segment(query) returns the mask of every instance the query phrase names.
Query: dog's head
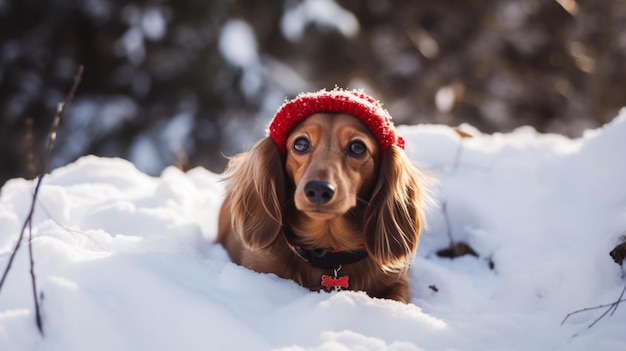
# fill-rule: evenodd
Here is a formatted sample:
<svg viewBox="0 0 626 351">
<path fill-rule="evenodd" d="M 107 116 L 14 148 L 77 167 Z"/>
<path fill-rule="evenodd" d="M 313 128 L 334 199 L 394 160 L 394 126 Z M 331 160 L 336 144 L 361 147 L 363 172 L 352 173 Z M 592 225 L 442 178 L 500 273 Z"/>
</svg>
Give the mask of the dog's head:
<svg viewBox="0 0 626 351">
<path fill-rule="evenodd" d="M 363 205 L 368 203 L 376 180 L 380 161 L 380 149 L 374 136 L 357 118 L 344 114 L 336 114 L 319 113 L 310 116 L 292 130 L 286 141 L 285 172 L 295 188 L 294 197 L 295 208 L 311 219 L 330 220 L 344 215 L 357 206 L 359 200 Z"/>
<path fill-rule="evenodd" d="M 270 246 L 280 237 L 284 225 L 297 228 L 308 228 L 308 232 L 302 234 L 305 240 L 321 247 L 338 247 L 349 250 L 364 246 L 371 258 L 385 271 L 398 272 L 406 270 L 416 248 L 423 221 L 421 181 L 424 177 L 403 152 L 404 141 L 397 135 L 386 115 L 382 117 L 383 128 L 375 129 L 381 121 L 374 121 L 353 108 L 349 111 L 330 109 L 330 112 L 300 111 L 304 116 L 295 121 L 289 120 L 293 125 L 285 126 L 285 121 L 278 119 L 289 103 L 280 110 L 270 127 L 270 136 L 261 140 L 248 152 L 234 158 L 229 165 L 229 190 L 232 194 L 231 209 L 233 230 L 250 249 L 262 249 Z M 335 234 L 323 238 L 318 234 L 322 232 Z M 278 126 L 280 134 L 271 131 Z"/>
</svg>

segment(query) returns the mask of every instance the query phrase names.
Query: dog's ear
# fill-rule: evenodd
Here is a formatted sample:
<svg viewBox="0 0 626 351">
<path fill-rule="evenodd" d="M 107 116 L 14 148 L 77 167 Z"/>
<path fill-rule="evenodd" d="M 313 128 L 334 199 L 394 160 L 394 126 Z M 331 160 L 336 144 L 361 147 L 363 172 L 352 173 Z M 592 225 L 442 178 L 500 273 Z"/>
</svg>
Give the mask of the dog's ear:
<svg viewBox="0 0 626 351">
<path fill-rule="evenodd" d="M 236 156 L 229 162 L 227 173 L 227 196 L 230 196 L 230 208 L 233 231 L 247 247 L 254 250 L 268 247 L 277 237 L 282 228 L 282 204 L 284 203 L 285 183 L 284 169 L 282 159 L 277 146 L 271 138 L 267 137 L 258 142 L 249 151 Z"/>
<path fill-rule="evenodd" d="M 389 147 L 384 154 L 379 171 L 379 178 L 372 195 L 364 217 L 365 239 L 365 245 L 369 254 L 385 272 L 404 273 L 409 267 L 414 255 L 418 242 L 419 234 L 424 222 L 424 214 L 422 206 L 424 194 L 422 188 L 422 181 L 426 181 L 426 176 L 416 167 L 412 163 L 401 149 L 395 145 Z"/>
</svg>

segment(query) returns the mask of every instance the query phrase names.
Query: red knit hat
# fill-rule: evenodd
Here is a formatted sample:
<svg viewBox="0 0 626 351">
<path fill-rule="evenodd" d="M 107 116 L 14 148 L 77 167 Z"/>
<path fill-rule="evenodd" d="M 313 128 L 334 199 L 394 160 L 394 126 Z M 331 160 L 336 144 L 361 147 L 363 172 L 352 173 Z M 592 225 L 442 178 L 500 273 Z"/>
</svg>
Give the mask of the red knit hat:
<svg viewBox="0 0 626 351">
<path fill-rule="evenodd" d="M 283 156 L 286 154 L 286 140 L 289 133 L 296 125 L 310 115 L 321 112 L 349 114 L 361 120 L 377 139 L 383 153 L 390 145 L 396 145 L 403 149 L 405 144 L 404 139 L 397 135 L 389 114 L 378 101 L 360 91 L 354 90 L 350 91 L 337 88 L 331 91 L 322 90 L 310 93 L 302 93 L 294 99 L 283 104 L 278 110 L 269 126 L 268 134 L 274 140 Z"/>
</svg>

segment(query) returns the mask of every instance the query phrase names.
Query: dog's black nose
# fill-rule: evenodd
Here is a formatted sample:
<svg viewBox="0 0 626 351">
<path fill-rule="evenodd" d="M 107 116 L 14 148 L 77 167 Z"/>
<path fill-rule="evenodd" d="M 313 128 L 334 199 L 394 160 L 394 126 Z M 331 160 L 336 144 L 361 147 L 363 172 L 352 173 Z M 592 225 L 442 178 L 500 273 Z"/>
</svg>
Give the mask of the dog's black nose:
<svg viewBox="0 0 626 351">
<path fill-rule="evenodd" d="M 309 181 L 305 186 L 304 190 L 306 196 L 311 203 L 318 204 L 323 204 L 327 203 L 331 200 L 334 195 L 335 191 L 335 186 L 327 182 L 319 181 Z"/>
</svg>

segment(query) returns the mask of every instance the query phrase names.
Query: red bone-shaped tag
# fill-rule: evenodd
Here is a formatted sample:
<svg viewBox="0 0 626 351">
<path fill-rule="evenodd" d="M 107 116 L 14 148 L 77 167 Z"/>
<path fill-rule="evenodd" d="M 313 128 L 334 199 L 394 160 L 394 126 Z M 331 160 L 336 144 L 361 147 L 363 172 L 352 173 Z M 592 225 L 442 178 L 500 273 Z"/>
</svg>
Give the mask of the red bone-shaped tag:
<svg viewBox="0 0 626 351">
<path fill-rule="evenodd" d="M 328 275 L 322 275 L 321 285 L 326 288 L 327 292 L 328 290 L 329 292 L 332 287 L 338 288 L 336 287 L 347 288 L 349 287 L 349 277 L 347 276 L 343 276 L 336 278 L 332 276 Z"/>
</svg>

